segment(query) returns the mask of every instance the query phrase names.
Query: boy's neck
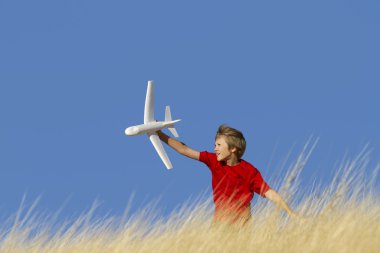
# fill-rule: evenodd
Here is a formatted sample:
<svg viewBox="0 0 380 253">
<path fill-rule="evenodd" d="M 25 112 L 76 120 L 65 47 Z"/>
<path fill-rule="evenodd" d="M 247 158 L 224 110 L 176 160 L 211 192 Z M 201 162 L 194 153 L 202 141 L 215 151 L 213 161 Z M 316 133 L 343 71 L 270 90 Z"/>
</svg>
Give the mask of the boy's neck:
<svg viewBox="0 0 380 253">
<path fill-rule="evenodd" d="M 230 166 L 234 166 L 239 164 L 240 162 L 240 158 L 239 160 L 236 156 L 232 155 L 234 156 L 230 156 L 232 157 L 226 161 L 226 165 Z"/>
</svg>

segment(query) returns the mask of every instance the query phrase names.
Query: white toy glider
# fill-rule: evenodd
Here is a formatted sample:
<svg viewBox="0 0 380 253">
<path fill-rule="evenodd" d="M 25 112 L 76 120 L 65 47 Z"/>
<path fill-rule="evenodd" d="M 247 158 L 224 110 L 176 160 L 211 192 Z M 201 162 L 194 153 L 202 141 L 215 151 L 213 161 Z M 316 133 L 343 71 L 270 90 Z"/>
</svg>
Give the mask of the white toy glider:
<svg viewBox="0 0 380 253">
<path fill-rule="evenodd" d="M 168 169 L 172 169 L 173 167 L 168 157 L 158 136 L 156 132 L 164 128 L 168 128 L 175 137 L 179 137 L 177 132 L 174 127 L 174 123 L 181 121 L 179 120 L 172 120 L 171 116 L 170 107 L 166 105 L 165 117 L 165 121 L 156 121 L 154 118 L 154 98 L 153 81 L 148 81 L 148 85 L 147 90 L 145 103 L 144 118 L 144 124 L 129 127 L 125 129 L 125 134 L 129 136 L 139 135 L 146 133 L 166 167 Z"/>
</svg>

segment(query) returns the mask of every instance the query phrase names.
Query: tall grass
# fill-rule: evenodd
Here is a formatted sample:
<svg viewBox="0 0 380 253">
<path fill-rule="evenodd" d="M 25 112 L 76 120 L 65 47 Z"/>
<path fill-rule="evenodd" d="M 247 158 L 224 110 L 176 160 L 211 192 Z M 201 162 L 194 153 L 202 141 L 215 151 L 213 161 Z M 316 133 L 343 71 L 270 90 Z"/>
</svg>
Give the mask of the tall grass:
<svg viewBox="0 0 380 253">
<path fill-rule="evenodd" d="M 287 177 L 276 185 L 280 193 L 302 217 L 293 221 L 273 204 L 263 198 L 254 205 L 252 222 L 245 226 L 212 223 L 213 209 L 211 199 L 200 198 L 195 201 L 188 202 L 165 218 L 155 213 L 155 207 L 148 207 L 134 214 L 121 217 L 104 217 L 100 219 L 94 218 L 93 212 L 96 206 L 73 222 L 62 223 L 56 227 L 55 217 L 46 217 L 34 214 L 33 206 L 27 209 L 21 207 L 19 212 L 7 224 L 3 224 L 0 234 L 0 252 L 18 253 L 29 252 L 95 253 L 100 252 L 186 252 L 380 252 L 380 206 L 378 192 L 374 189 L 379 166 L 369 170 L 369 152 L 364 150 L 354 159 L 345 161 L 339 168 L 331 182 L 323 187 L 317 184 L 307 190 L 299 187 L 299 176 L 309 157 L 314 145 L 308 144 L 288 170 Z"/>
</svg>

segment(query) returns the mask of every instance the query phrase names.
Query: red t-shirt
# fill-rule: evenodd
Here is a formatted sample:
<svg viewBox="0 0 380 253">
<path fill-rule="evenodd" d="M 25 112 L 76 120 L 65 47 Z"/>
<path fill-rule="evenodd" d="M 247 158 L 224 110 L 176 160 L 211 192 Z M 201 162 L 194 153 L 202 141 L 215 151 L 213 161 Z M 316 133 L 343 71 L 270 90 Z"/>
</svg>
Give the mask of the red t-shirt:
<svg viewBox="0 0 380 253">
<path fill-rule="evenodd" d="M 250 215 L 250 203 L 255 193 L 265 197 L 264 195 L 270 188 L 266 182 L 263 179 L 259 171 L 252 165 L 244 160 L 241 159 L 239 164 L 234 166 L 230 166 L 218 161 L 215 154 L 204 151 L 200 153 L 199 160 L 208 166 L 212 174 L 212 185 L 215 208 L 215 215 L 217 216 L 219 212 L 221 213 L 227 211 L 234 214 L 241 214 L 249 211 Z"/>
</svg>

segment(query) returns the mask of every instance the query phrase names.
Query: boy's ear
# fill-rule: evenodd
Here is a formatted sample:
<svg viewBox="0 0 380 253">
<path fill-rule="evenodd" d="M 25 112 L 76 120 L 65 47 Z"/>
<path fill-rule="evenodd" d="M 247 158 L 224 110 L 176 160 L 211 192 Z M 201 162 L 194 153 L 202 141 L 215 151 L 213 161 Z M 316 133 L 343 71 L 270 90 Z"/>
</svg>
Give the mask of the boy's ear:
<svg viewBox="0 0 380 253">
<path fill-rule="evenodd" d="M 237 150 L 236 147 L 233 148 L 229 150 L 233 153 L 235 153 Z"/>
</svg>

